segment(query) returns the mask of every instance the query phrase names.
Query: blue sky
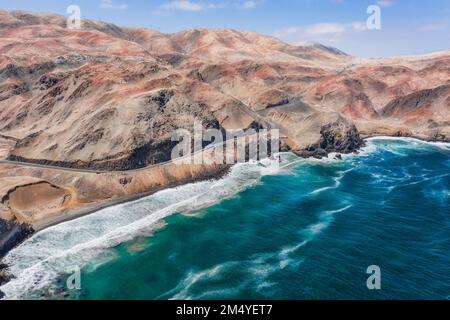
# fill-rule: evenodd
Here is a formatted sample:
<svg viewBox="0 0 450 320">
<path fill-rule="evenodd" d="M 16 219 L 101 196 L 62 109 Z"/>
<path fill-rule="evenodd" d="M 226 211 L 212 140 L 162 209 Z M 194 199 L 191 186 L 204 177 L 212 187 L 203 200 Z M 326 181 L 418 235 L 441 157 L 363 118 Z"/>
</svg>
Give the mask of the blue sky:
<svg viewBox="0 0 450 320">
<path fill-rule="evenodd" d="M 239 30 L 249 30 L 277 36 L 283 40 L 295 44 L 313 41 L 336 47 L 350 54 L 365 57 L 375 57 L 410 54 L 417 54 L 450 49 L 450 0 L 422 0 L 38 0 L 16 0 L 10 1 L 0 0 L 0 9 L 11 10 L 15 9 L 66 14 L 66 8 L 70 5 L 79 5 L 83 18 L 97 19 L 114 23 L 123 26 L 134 26 L 151 28 L 166 32 L 175 32 L 183 29 L 203 27 L 222 28 L 231 28 Z M 381 9 L 381 30 L 369 30 L 365 27 L 368 16 L 366 9 L 373 4 L 379 5 Z"/>
</svg>

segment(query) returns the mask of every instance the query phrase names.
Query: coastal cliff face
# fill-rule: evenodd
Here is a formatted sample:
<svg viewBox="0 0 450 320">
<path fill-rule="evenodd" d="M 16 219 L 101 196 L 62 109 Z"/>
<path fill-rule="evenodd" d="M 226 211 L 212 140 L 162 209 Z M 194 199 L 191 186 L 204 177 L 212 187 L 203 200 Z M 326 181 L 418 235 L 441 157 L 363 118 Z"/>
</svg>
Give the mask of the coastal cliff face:
<svg viewBox="0 0 450 320">
<path fill-rule="evenodd" d="M 8 273 L 7 266 L 1 262 L 1 258 L 10 250 L 30 236 L 34 231 L 30 225 L 16 222 L 14 221 L 7 221 L 0 218 L 0 286 L 11 280 L 12 276 Z M 0 299 L 3 299 L 3 294 L 0 290 Z"/>
<path fill-rule="evenodd" d="M 22 242 L 25 239 L 35 231 L 28 225 L 10 221 L 7 221 L 0 219 L 0 258 L 3 256 L 18 243 Z M 0 286 L 2 281 L 2 276 L 1 272 L 2 268 L 0 264 Z"/>
<path fill-rule="evenodd" d="M 165 166 L 127 173 L 117 171 L 131 170 L 168 161 L 174 145 L 170 138 L 175 129 L 193 130 L 194 121 L 202 121 L 203 127 L 220 129 L 275 128 L 280 130 L 283 150 L 291 150 L 299 155 L 321 157 L 331 152 L 352 153 L 363 145 L 362 137 L 379 134 L 413 136 L 431 140 L 448 141 L 450 136 L 450 51 L 421 56 L 365 60 L 349 56 L 338 50 L 319 45 L 293 46 L 261 34 L 223 29 L 219 30 L 195 29 L 172 34 L 163 34 L 153 30 L 125 28 L 97 21 L 84 20 L 81 30 L 67 30 L 65 17 L 55 15 L 0 11 L 0 158 L 75 169 L 88 169 L 112 172 L 99 174 L 6 164 L 0 164 L 0 219 L 21 222 L 38 227 L 56 221 L 67 213 L 99 202 L 153 191 L 186 182 L 213 177 L 227 169 L 221 166 Z"/>
<path fill-rule="evenodd" d="M 1 263 L 1 260 L 0 262 L 0 286 L 12 280 L 12 276 L 8 273 L 6 265 Z M 1 290 L 0 292 L 0 299 L 2 299 L 4 298 L 4 294 Z"/>
</svg>

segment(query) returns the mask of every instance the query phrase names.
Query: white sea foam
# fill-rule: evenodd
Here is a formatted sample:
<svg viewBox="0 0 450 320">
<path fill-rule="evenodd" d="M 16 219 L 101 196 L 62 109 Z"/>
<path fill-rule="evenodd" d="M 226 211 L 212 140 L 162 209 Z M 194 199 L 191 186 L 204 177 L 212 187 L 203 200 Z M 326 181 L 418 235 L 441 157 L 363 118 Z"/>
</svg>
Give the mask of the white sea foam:
<svg viewBox="0 0 450 320">
<path fill-rule="evenodd" d="M 328 155 L 319 159 L 314 157 L 303 159 L 303 162 L 310 164 L 335 164 L 351 160 L 357 157 L 365 157 L 370 155 L 377 151 L 378 149 L 375 143 L 370 140 L 366 140 L 366 145 L 358 150 L 357 152 L 353 153 L 345 154 L 333 152 L 328 154 Z"/>
<path fill-rule="evenodd" d="M 192 212 L 212 205 L 258 183 L 262 176 L 276 174 L 278 166 L 274 161 L 266 163 L 262 166 L 255 163 L 235 165 L 228 176 L 218 181 L 207 181 L 186 185 L 173 189 L 164 190 L 153 195 L 136 201 L 119 205 L 105 209 L 84 217 L 49 228 L 38 233 L 10 252 L 4 259 L 15 279 L 0 288 L 5 294 L 8 299 L 18 299 L 29 293 L 44 290 L 51 291 L 56 279 L 73 267 L 82 267 L 93 261 L 103 261 L 114 258 L 108 249 L 140 236 L 149 234 L 158 222 L 170 215 L 179 212 Z"/>
<path fill-rule="evenodd" d="M 369 141 L 401 141 L 409 143 L 406 146 L 410 148 L 416 148 L 417 146 L 426 145 L 437 147 L 446 150 L 450 150 L 450 143 L 446 142 L 431 142 L 408 137 L 397 137 L 382 136 L 378 137 L 373 137 L 366 140 Z"/>
<path fill-rule="evenodd" d="M 303 258 L 293 255 L 299 250 L 315 239 L 315 237 L 328 228 L 334 220 L 334 215 L 350 209 L 353 205 L 348 205 L 340 209 L 325 211 L 320 215 L 318 222 L 307 227 L 301 232 L 302 239 L 299 243 L 282 247 L 278 251 L 259 254 L 253 256 L 246 260 L 240 261 L 228 261 L 204 270 L 188 272 L 184 279 L 174 288 L 157 298 L 160 299 L 166 299 L 166 298 L 178 300 L 202 299 L 209 299 L 213 298 L 218 294 L 221 299 L 228 298 L 227 293 L 231 297 L 241 290 L 248 288 L 255 290 L 262 294 L 267 293 L 272 284 L 269 279 L 272 274 L 287 268 L 297 269 L 303 261 Z M 228 273 L 233 273 L 234 277 L 239 276 L 240 281 L 239 285 L 232 288 L 233 289 L 226 288 L 204 292 L 202 289 L 197 295 L 195 290 L 197 286 L 201 287 L 202 282 L 225 279 Z"/>
<path fill-rule="evenodd" d="M 407 187 L 415 185 L 418 185 L 427 182 L 434 182 L 439 181 L 444 178 L 448 177 L 450 174 L 442 174 L 442 175 L 426 177 L 427 176 L 422 176 L 420 180 L 409 182 L 402 184 L 398 184 L 394 186 L 391 187 L 391 191 L 397 188 Z"/>
<path fill-rule="evenodd" d="M 238 292 L 247 288 L 251 288 L 259 292 L 267 292 L 271 286 L 271 282 L 266 280 L 272 273 L 278 270 L 284 269 L 283 260 L 278 259 L 278 253 L 273 253 L 254 257 L 248 260 L 242 261 L 228 261 L 204 270 L 189 272 L 179 283 L 176 287 L 158 297 L 157 299 L 186 300 L 210 299 L 217 296 L 222 299 L 233 296 Z M 232 273 L 234 278 L 238 278 L 240 282 L 231 288 L 229 287 L 206 291 L 196 289 L 201 287 L 202 283 L 213 280 L 221 280 L 225 279 L 229 273 Z M 216 295 L 220 293 L 220 297 Z"/>
<path fill-rule="evenodd" d="M 305 234 L 305 238 L 306 238 L 305 242 L 307 243 L 314 239 L 315 235 L 316 236 L 328 228 L 334 220 L 334 215 L 338 213 L 344 212 L 352 207 L 352 205 L 346 205 L 348 206 L 335 210 L 326 211 L 319 216 L 319 221 L 316 223 L 309 226 L 304 230 L 301 233 Z"/>
<path fill-rule="evenodd" d="M 310 195 L 316 195 L 325 191 L 326 191 L 339 188 L 341 184 L 342 179 L 345 177 L 346 173 L 351 172 L 353 169 L 354 168 L 343 171 L 336 172 L 338 173 L 338 176 L 333 178 L 334 182 L 335 183 L 331 186 L 323 187 L 315 190 L 310 193 Z"/>
</svg>

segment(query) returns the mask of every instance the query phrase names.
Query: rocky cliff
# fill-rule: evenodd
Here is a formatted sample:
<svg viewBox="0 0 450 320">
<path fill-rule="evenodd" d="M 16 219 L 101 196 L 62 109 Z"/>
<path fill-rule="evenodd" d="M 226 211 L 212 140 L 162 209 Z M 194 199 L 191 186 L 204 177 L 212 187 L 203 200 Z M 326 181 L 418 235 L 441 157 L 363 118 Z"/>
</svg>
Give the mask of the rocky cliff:
<svg viewBox="0 0 450 320">
<path fill-rule="evenodd" d="M 366 144 L 361 137 L 355 125 L 342 121 L 328 124 L 322 127 L 320 132 L 321 136 L 319 142 L 308 147 L 304 150 L 295 152 L 302 157 L 314 157 L 321 158 L 326 156 L 330 153 L 347 154 L 356 152 Z"/>
<path fill-rule="evenodd" d="M 17 244 L 21 242 L 34 232 L 31 226 L 28 225 L 10 221 L 7 221 L 0 219 L 0 258 L 4 255 L 12 248 Z"/>
</svg>

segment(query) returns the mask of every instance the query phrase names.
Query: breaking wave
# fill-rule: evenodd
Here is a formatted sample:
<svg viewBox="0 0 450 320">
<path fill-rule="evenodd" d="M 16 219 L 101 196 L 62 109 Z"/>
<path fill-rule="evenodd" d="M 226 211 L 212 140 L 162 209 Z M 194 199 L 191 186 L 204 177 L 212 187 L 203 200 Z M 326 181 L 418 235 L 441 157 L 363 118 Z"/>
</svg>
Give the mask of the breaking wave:
<svg viewBox="0 0 450 320">
<path fill-rule="evenodd" d="M 229 174 L 221 180 L 201 182 L 164 190 L 139 200 L 107 208 L 72 221 L 66 222 L 44 230 L 36 234 L 9 253 L 4 259 L 15 279 L 0 288 L 8 299 L 18 299 L 26 295 L 40 294 L 44 292 L 51 295 L 55 293 L 55 282 L 61 274 L 70 273 L 74 267 L 81 268 L 94 260 L 102 263 L 114 258 L 108 249 L 141 236 L 149 235 L 153 230 L 159 226 L 158 222 L 175 213 L 187 213 L 208 207 L 222 200 L 233 196 L 246 189 L 259 183 L 262 176 L 276 174 L 281 170 L 278 161 L 268 160 L 261 163 L 248 163 L 235 165 Z"/>
</svg>

